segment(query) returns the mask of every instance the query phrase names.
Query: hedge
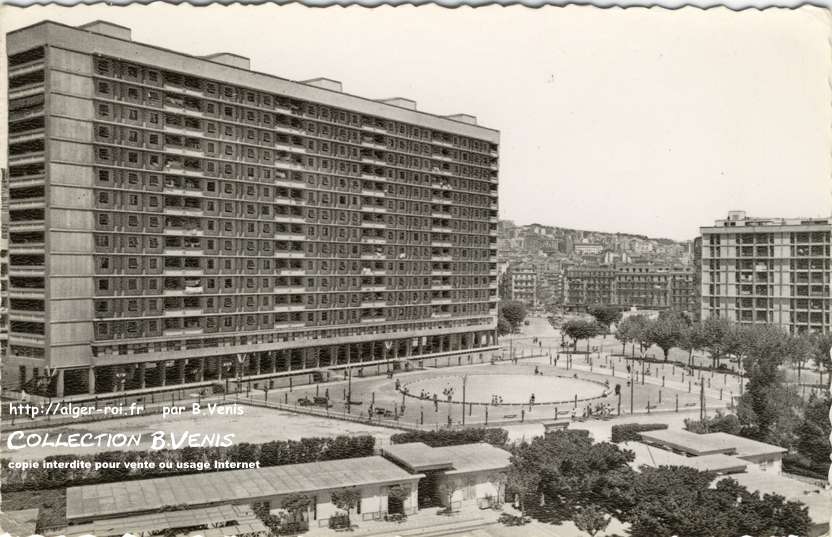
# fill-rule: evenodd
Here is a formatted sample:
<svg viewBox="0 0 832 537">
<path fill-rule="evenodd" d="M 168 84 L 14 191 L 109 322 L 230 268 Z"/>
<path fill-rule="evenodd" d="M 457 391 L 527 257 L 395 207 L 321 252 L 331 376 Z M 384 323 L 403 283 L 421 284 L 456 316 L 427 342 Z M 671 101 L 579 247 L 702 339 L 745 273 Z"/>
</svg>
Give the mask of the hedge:
<svg viewBox="0 0 832 537">
<path fill-rule="evenodd" d="M 312 437 L 294 441 L 272 441 L 259 444 L 242 443 L 228 447 L 190 447 L 178 450 L 158 450 L 114 451 L 85 455 L 61 455 L 46 457 L 43 461 L 67 461 L 78 460 L 89 461 L 94 468 L 88 469 L 44 469 L 41 463 L 40 468 L 25 471 L 8 468 L 9 459 L 0 459 L 2 467 L 2 491 L 36 490 L 128 480 L 198 473 L 196 469 L 177 469 L 175 463 L 209 463 L 215 460 L 226 460 L 238 462 L 259 462 L 262 467 L 315 462 L 369 456 L 374 454 L 374 438 L 369 435 L 355 436 L 339 436 L 330 438 Z M 113 469 L 94 469 L 95 462 L 118 461 L 123 463 L 150 461 L 155 462 L 156 469 L 129 469 L 123 464 Z M 174 469 L 161 469 L 157 466 L 162 462 L 174 462 Z"/>
<path fill-rule="evenodd" d="M 613 425 L 611 429 L 611 442 L 616 443 L 630 441 L 637 441 L 641 440 L 639 433 L 648 431 L 668 429 L 668 425 L 666 424 L 655 423 L 651 424 L 627 423 L 628 424 Z"/>
<path fill-rule="evenodd" d="M 502 448 L 508 440 L 508 432 L 501 428 L 470 428 L 472 429 L 425 431 L 416 431 L 399 433 L 391 436 L 391 443 L 398 444 L 416 442 L 421 442 L 431 447 L 439 447 L 473 443 L 485 442 Z"/>
</svg>

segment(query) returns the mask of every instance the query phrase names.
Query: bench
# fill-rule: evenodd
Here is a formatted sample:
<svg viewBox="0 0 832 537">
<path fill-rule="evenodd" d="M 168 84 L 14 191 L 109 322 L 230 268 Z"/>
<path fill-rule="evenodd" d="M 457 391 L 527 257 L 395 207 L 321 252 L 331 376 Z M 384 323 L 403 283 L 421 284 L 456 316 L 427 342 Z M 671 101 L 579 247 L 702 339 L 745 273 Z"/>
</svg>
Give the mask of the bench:
<svg viewBox="0 0 832 537">
<path fill-rule="evenodd" d="M 503 415 L 503 418 L 506 419 L 512 419 L 517 418 L 517 414 L 506 414 L 508 415 Z"/>
</svg>

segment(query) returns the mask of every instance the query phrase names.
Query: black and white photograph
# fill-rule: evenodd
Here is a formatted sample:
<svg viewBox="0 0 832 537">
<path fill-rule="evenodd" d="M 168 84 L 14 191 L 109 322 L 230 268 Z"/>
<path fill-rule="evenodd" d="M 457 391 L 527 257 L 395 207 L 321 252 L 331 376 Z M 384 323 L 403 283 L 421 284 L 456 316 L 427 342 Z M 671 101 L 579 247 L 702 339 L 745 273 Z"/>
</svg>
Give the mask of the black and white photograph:
<svg viewBox="0 0 832 537">
<path fill-rule="evenodd" d="M 759 9 L 565 6 L 335 6 L 159 3 L 0 6 L 0 215 L 0 537 L 829 537 L 832 342 L 832 17 L 825 7 Z"/>
</svg>

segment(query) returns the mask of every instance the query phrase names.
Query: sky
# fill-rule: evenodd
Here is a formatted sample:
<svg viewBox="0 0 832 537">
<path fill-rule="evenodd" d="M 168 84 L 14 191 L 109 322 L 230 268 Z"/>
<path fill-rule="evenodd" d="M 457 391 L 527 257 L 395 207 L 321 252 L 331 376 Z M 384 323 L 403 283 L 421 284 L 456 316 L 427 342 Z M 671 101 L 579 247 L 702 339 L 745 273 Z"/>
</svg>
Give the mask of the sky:
<svg viewBox="0 0 832 537">
<path fill-rule="evenodd" d="M 585 6 L 526 8 L 520 6 L 446 9 L 435 6 L 305 8 L 297 5 L 191 7 L 156 3 L 149 6 L 0 7 L 1 34 L 48 18 L 75 26 L 100 18 L 133 28 L 133 40 L 196 55 L 225 51 L 251 57 L 252 69 L 299 81 L 322 76 L 342 81 L 346 92 L 371 98 L 406 97 L 416 100 L 421 111 L 442 115 L 465 113 L 477 116 L 479 124 L 500 130 L 500 218 L 529 223 L 687 240 L 731 210 L 745 210 L 751 216 L 830 216 L 832 162 L 829 13 L 819 8 L 731 11 L 724 9 L 601 9 Z M 4 164 L 6 135 L 0 142 Z M 0 99 L 5 107 L 4 83 Z"/>
</svg>

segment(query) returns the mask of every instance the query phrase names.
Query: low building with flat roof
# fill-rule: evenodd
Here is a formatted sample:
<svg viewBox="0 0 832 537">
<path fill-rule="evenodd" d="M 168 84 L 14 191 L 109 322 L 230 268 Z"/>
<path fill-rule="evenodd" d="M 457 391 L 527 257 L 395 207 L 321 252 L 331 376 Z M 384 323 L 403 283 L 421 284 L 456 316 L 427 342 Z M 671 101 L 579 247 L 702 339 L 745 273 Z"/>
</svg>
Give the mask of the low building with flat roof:
<svg viewBox="0 0 832 537">
<path fill-rule="evenodd" d="M 653 446 L 640 442 L 631 441 L 620 444 L 622 448 L 630 450 L 634 453 L 635 458 L 631 465 L 635 470 L 645 466 L 653 467 L 668 466 L 684 466 L 700 471 L 707 471 L 722 474 L 731 474 L 745 472 L 749 463 L 736 457 L 719 453 L 692 457 L 684 456 L 669 450 Z"/>
<path fill-rule="evenodd" d="M 361 498 L 356 509 L 357 514 L 364 517 L 396 512 L 412 513 L 417 509 L 416 486 L 422 474 L 408 472 L 383 457 L 372 456 L 311 463 L 276 466 L 255 469 L 200 473 L 178 476 L 73 487 L 67 489 L 66 517 L 71 525 L 127 516 L 155 513 L 167 507 L 173 506 L 184 509 L 193 509 L 224 505 L 262 505 L 272 510 L 279 509 L 281 500 L 290 494 L 302 493 L 315 499 L 308 512 L 308 520 L 323 523 L 338 511 L 331 501 L 331 492 L 345 487 L 354 488 L 359 491 Z M 402 502 L 388 497 L 391 486 L 404 486 L 411 494 Z"/>
<path fill-rule="evenodd" d="M 781 447 L 721 432 L 704 434 L 698 434 L 683 430 L 666 429 L 640 433 L 642 440 L 646 443 L 689 456 L 698 457 L 698 456 L 719 454 L 734 456 L 749 463 L 749 470 L 769 471 L 779 475 L 782 469 L 781 463 L 783 455 L 787 450 Z"/>
<path fill-rule="evenodd" d="M 447 506 L 449 499 L 452 507 L 460 506 L 465 502 L 478 503 L 495 501 L 502 502 L 504 494 L 505 474 L 510 465 L 510 453 L 486 443 L 481 443 L 439 447 L 430 447 L 423 443 L 416 442 L 394 445 L 384 448 L 382 455 L 411 472 L 424 474 L 424 478 L 419 481 L 419 506 L 438 505 Z M 442 494 L 443 485 L 449 486 L 452 491 L 449 498 Z"/>
</svg>

